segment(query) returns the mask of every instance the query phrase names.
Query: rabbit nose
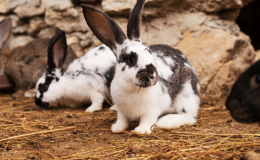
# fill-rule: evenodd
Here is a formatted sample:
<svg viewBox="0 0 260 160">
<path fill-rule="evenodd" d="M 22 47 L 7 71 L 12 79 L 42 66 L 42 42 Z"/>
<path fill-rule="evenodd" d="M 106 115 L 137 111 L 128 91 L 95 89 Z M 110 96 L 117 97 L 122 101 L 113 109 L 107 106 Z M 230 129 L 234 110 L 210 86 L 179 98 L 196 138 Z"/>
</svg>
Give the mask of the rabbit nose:
<svg viewBox="0 0 260 160">
<path fill-rule="evenodd" d="M 156 76 L 155 73 L 147 75 L 149 76 L 149 78 L 153 80 L 155 77 Z"/>
</svg>

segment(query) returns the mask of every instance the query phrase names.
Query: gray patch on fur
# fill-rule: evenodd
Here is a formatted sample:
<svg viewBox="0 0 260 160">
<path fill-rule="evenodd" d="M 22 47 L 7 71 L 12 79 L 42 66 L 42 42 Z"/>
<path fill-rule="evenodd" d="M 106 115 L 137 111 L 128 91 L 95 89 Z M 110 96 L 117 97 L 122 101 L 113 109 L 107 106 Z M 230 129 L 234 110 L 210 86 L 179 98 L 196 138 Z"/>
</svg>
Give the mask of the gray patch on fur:
<svg viewBox="0 0 260 160">
<path fill-rule="evenodd" d="M 190 64 L 180 51 L 169 46 L 165 45 L 153 45 L 148 48 L 151 50 L 152 54 L 156 54 L 166 65 L 165 57 L 168 57 L 174 60 L 174 65 L 168 65 L 173 73 L 167 80 L 165 79 L 160 75 L 158 81 L 159 81 L 164 85 L 167 87 L 168 91 L 173 103 L 175 98 L 179 93 L 182 89 L 185 82 L 186 83 L 189 79 L 191 82 L 192 88 L 194 92 L 194 94 L 198 95 L 199 94 L 197 86 L 198 82 L 198 78 L 197 77 L 191 69 L 184 65 L 184 63 L 186 63 Z M 162 86 L 162 91 L 165 92 L 165 91 Z"/>
</svg>

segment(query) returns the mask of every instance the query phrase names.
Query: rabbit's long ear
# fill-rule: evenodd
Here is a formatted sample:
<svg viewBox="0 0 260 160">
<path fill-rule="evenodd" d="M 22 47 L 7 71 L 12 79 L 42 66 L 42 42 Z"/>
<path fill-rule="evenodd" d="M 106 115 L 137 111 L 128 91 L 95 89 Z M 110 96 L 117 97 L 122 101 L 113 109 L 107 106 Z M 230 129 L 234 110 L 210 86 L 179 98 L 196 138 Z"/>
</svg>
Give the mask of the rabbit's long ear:
<svg viewBox="0 0 260 160">
<path fill-rule="evenodd" d="M 8 39 L 10 36 L 12 29 L 12 23 L 10 18 L 7 18 L 3 20 L 0 24 L 0 49 Z"/>
<path fill-rule="evenodd" d="M 57 68 L 61 68 L 66 58 L 67 52 L 67 46 L 65 33 L 64 31 L 60 31 L 50 40 L 48 48 L 48 68 L 51 69 Z"/>
<path fill-rule="evenodd" d="M 86 5 L 81 5 L 81 6 L 83 9 L 83 13 L 86 21 L 88 25 L 93 32 L 99 40 L 111 49 L 115 54 L 116 56 L 120 53 L 115 53 L 118 51 L 117 46 L 118 45 L 122 45 L 126 39 L 126 38 L 122 30 L 115 21 L 114 21 L 109 17 L 103 13 L 97 10 Z"/>
<path fill-rule="evenodd" d="M 132 40 L 139 41 L 140 39 L 140 30 L 142 19 L 142 12 L 145 1 L 146 0 L 137 0 L 136 4 L 130 15 L 128 22 L 127 29 L 127 34 L 129 39 Z"/>
</svg>

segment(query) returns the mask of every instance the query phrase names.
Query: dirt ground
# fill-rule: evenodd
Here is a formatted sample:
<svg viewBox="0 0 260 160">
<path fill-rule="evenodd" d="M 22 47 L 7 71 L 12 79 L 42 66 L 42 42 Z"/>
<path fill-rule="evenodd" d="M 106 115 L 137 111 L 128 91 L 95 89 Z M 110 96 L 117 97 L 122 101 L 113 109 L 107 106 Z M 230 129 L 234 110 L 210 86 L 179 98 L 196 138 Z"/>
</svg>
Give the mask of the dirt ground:
<svg viewBox="0 0 260 160">
<path fill-rule="evenodd" d="M 14 98 L 8 94 L 0 94 L 0 159 L 42 159 L 46 160 L 51 159 L 241 159 L 246 152 L 251 151 L 260 152 L 260 127 L 256 124 L 240 124 L 233 120 L 226 109 L 224 105 L 218 104 L 213 106 L 207 105 L 202 105 L 199 111 L 197 123 L 191 126 L 186 126 L 171 130 L 163 130 L 155 127 L 152 134 L 148 135 L 136 135 L 131 133 L 131 130 L 138 125 L 138 122 L 131 123 L 130 128 L 122 134 L 115 134 L 111 132 L 110 127 L 116 120 L 116 112 L 108 110 L 109 104 L 102 111 L 91 114 L 84 112 L 86 107 L 75 109 L 63 108 L 59 108 L 47 110 L 42 110 L 34 104 L 34 99 L 18 98 Z"/>
</svg>

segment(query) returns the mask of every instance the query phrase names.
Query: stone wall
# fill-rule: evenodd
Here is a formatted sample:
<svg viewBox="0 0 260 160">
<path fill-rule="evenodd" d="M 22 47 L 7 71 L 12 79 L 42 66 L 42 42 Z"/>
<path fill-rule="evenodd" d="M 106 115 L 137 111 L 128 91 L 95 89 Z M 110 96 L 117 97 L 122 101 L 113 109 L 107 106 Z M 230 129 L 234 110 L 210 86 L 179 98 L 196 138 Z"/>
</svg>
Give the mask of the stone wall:
<svg viewBox="0 0 260 160">
<path fill-rule="evenodd" d="M 219 101 L 224 100 L 229 92 L 232 85 L 242 71 L 255 61 L 255 57 L 256 53 L 250 43 L 250 38 L 241 32 L 237 24 L 234 22 L 238 15 L 241 8 L 252 0 L 151 0 L 147 0 L 143 14 L 143 22 L 141 30 L 142 40 L 145 45 L 161 43 L 166 44 L 179 49 L 185 54 L 194 67 L 199 77 L 201 85 L 201 93 L 202 102 L 213 103 Z M 79 4 L 84 3 L 96 8 L 111 16 L 122 28 L 126 33 L 127 18 L 136 1 L 135 0 L 56 0 L 0 0 L 0 21 L 7 16 L 11 17 L 13 24 L 13 35 L 9 42 L 11 48 L 24 44 L 36 38 L 51 38 L 58 29 L 66 31 L 68 43 L 73 49 L 79 57 L 92 48 L 100 44 L 99 40 L 95 37 L 88 27 L 85 21 Z"/>
</svg>

